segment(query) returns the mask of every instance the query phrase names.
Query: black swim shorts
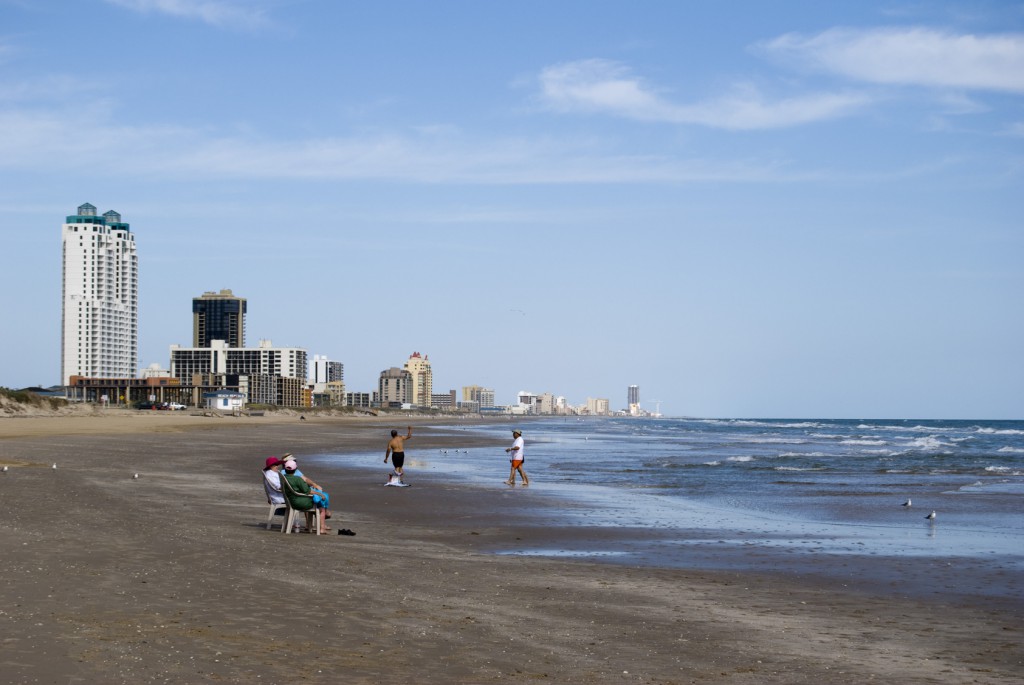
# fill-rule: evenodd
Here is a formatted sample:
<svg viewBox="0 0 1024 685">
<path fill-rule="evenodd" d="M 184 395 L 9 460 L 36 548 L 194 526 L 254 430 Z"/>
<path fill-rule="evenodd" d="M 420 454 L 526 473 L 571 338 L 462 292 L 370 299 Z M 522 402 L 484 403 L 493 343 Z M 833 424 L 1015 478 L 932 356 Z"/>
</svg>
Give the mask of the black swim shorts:
<svg viewBox="0 0 1024 685">
<path fill-rule="evenodd" d="M 404 452 L 393 452 L 392 459 L 394 468 L 402 468 L 404 465 Z"/>
</svg>

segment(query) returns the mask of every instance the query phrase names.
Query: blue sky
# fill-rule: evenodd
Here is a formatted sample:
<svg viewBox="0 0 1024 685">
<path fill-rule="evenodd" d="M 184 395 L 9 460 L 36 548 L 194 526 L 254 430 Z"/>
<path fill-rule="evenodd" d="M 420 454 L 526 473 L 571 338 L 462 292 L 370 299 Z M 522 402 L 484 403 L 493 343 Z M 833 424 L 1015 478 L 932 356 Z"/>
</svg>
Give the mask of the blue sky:
<svg viewBox="0 0 1024 685">
<path fill-rule="evenodd" d="M 0 386 L 58 383 L 60 368 L 60 224 L 82 202 L 119 211 L 137 236 L 141 268 L 140 362 L 168 365 L 168 345 L 191 342 L 191 298 L 224 287 L 248 299 L 247 342 L 268 339 L 344 362 L 349 389 L 370 391 L 380 371 L 419 351 L 432 359 L 436 392 L 471 384 L 493 387 L 501 404 L 521 390 L 565 395 L 573 404 L 604 396 L 621 409 L 629 384 L 639 384 L 645 406 L 674 416 L 1024 418 L 1024 3 L 986 2 L 366 2 L 315 0 L 0 0 L 0 212 L 8 287 L 0 295 L 8 332 L 0 338 Z"/>
</svg>

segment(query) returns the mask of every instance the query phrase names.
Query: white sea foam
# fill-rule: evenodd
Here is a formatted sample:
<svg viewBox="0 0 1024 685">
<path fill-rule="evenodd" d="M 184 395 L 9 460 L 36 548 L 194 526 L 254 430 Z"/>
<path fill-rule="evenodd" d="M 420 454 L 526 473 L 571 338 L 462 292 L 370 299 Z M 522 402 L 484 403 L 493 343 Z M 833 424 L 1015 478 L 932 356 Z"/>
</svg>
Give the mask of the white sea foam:
<svg viewBox="0 0 1024 685">
<path fill-rule="evenodd" d="M 864 430 L 871 430 L 893 432 L 926 432 L 930 433 L 939 432 L 955 432 L 961 430 L 955 427 L 929 426 L 923 426 L 919 425 L 913 426 L 893 426 L 866 424 L 859 424 L 856 428 Z"/>
<path fill-rule="evenodd" d="M 807 444 L 809 441 L 802 439 L 780 438 L 754 438 L 750 439 L 744 439 L 743 442 L 758 444 Z"/>
<path fill-rule="evenodd" d="M 822 458 L 832 456 L 826 453 L 820 452 L 801 453 L 799 452 L 787 452 L 779 455 L 779 457 L 786 458 Z"/>
<path fill-rule="evenodd" d="M 1020 454 L 1024 454 L 1024 448 L 1020 448 L 1005 446 L 996 451 L 1002 453 Z"/>
<path fill-rule="evenodd" d="M 796 472 L 815 471 L 828 470 L 824 467 L 801 467 L 783 466 L 779 466 L 774 468 L 774 470 L 779 471 L 791 471 Z"/>
<path fill-rule="evenodd" d="M 728 420 L 716 419 L 704 419 L 696 422 L 717 425 L 752 427 L 779 428 L 818 428 L 827 425 L 817 422 L 778 423 L 753 420 L 739 419 Z"/>
<path fill-rule="evenodd" d="M 754 460 L 754 457 L 750 456 L 736 456 L 732 457 L 728 457 L 725 461 L 740 462 L 749 462 Z"/>
<path fill-rule="evenodd" d="M 937 451 L 943 448 L 953 446 L 949 443 L 943 442 L 934 436 L 928 436 L 926 437 L 918 438 L 907 443 L 906 447 L 922 451 Z"/>
<path fill-rule="evenodd" d="M 720 461 L 711 461 L 709 462 L 704 462 L 704 465 L 709 466 L 716 466 L 720 465 Z"/>
<path fill-rule="evenodd" d="M 984 427 L 979 427 L 975 431 L 982 434 L 995 435 L 1024 435 L 1024 430 L 1008 429 L 996 429 Z"/>
<path fill-rule="evenodd" d="M 865 439 L 849 439 L 840 441 L 840 444 L 851 445 L 875 446 L 887 444 L 887 441 L 883 440 Z"/>
</svg>

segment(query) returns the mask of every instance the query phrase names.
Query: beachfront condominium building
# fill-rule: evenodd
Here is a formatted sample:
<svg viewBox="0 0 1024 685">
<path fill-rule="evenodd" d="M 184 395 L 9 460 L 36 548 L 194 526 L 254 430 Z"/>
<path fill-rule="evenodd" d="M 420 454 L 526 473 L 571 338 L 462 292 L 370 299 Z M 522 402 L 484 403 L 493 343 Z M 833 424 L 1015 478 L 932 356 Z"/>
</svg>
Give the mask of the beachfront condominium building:
<svg viewBox="0 0 1024 685">
<path fill-rule="evenodd" d="M 227 346 L 225 341 L 214 339 L 208 348 L 182 348 L 177 345 L 171 345 L 170 375 L 181 380 L 182 383 L 191 383 L 194 376 L 221 374 L 245 376 L 263 375 L 298 379 L 304 384 L 307 377 L 307 351 L 300 348 L 274 348 L 270 340 L 261 340 L 258 348 L 234 348 Z"/>
<path fill-rule="evenodd" d="M 381 407 L 398 406 L 409 404 L 414 404 L 412 400 L 412 375 L 408 370 L 392 367 L 380 373 L 377 397 Z"/>
<path fill-rule="evenodd" d="M 493 408 L 495 405 L 495 391 L 491 388 L 486 388 L 475 385 L 470 386 L 464 386 L 462 389 L 462 395 L 463 402 L 475 402 L 478 408 Z"/>
<path fill-rule="evenodd" d="M 629 416 L 637 416 L 641 414 L 640 407 L 639 385 L 629 385 L 627 393 L 627 403 Z"/>
<path fill-rule="evenodd" d="M 430 407 L 432 402 L 432 371 L 428 356 L 421 356 L 419 352 L 414 352 L 406 362 L 403 368 L 411 374 L 411 403 L 417 406 Z"/>
<path fill-rule="evenodd" d="M 209 348 L 213 340 L 224 340 L 228 347 L 239 348 L 245 347 L 245 317 L 247 309 L 247 302 L 245 298 L 235 296 L 230 289 L 222 289 L 219 293 L 207 292 L 192 300 L 193 324 L 193 348 Z"/>
<path fill-rule="evenodd" d="M 329 360 L 325 355 L 314 355 L 310 371 L 309 382 L 315 384 L 324 384 L 334 382 L 344 382 L 344 367 L 342 362 Z"/>
<path fill-rule="evenodd" d="M 457 407 L 456 391 L 453 389 L 446 393 L 433 394 L 431 400 L 431 408 L 446 411 L 454 411 Z"/>
<path fill-rule="evenodd" d="M 62 229 L 63 262 L 62 267 L 62 341 L 61 367 L 62 385 L 68 385 L 72 376 L 96 378 L 130 378 L 136 376 L 138 364 L 138 260 L 134 236 L 116 211 L 109 211 L 98 217 L 94 205 L 87 203 L 78 207 L 77 213 L 67 217 Z"/>
</svg>

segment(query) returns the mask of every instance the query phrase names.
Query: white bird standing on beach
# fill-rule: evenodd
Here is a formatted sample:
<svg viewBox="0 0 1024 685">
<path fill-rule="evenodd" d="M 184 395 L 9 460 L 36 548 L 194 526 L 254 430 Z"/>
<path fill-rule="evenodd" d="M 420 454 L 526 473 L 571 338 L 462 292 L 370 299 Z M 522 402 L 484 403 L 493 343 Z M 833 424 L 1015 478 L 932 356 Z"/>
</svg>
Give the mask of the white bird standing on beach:
<svg viewBox="0 0 1024 685">
<path fill-rule="evenodd" d="M 930 514 L 928 514 L 925 518 L 929 520 L 935 520 L 937 516 L 936 511 L 933 510 Z"/>
<path fill-rule="evenodd" d="M 52 469 L 56 470 L 57 468 L 57 464 L 55 463 L 52 464 Z"/>
<path fill-rule="evenodd" d="M 908 499 L 908 500 L 901 505 L 901 506 L 906 507 L 911 507 L 912 505 L 912 503 L 910 499 Z"/>
<path fill-rule="evenodd" d="M 8 472 L 8 466 L 4 465 L 6 466 L 3 466 L 2 470 L 4 473 Z"/>
<path fill-rule="evenodd" d="M 139 474 L 138 473 L 134 473 L 136 474 L 133 474 L 133 479 L 137 479 L 139 478 Z"/>
</svg>

